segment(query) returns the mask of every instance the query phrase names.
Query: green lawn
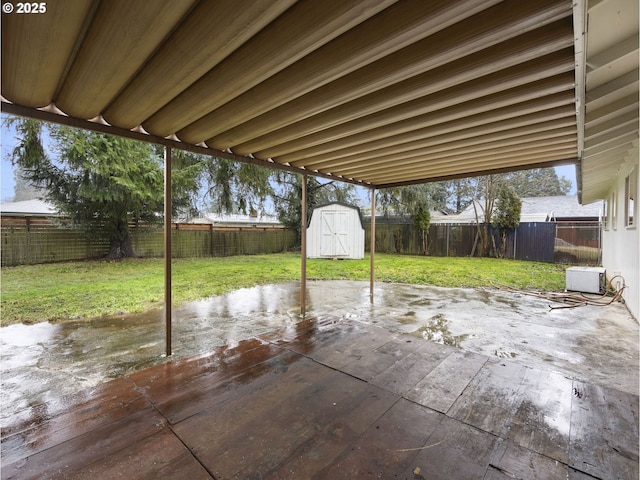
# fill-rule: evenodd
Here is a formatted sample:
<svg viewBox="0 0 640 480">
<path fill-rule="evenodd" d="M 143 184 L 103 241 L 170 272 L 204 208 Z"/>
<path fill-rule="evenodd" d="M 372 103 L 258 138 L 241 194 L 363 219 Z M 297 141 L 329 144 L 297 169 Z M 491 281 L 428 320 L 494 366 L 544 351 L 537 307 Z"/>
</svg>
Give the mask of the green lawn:
<svg viewBox="0 0 640 480">
<path fill-rule="evenodd" d="M 1 325 L 22 322 L 29 323 L 91 317 L 127 312 L 137 312 L 163 306 L 163 259 L 132 259 L 118 262 L 94 261 L 3 268 L 1 287 Z M 564 287 L 564 266 L 551 264 L 494 259 L 422 257 L 378 254 L 376 258 L 375 279 L 379 281 L 452 287 L 507 286 L 540 291 L 561 291 Z M 195 259 L 177 259 L 173 261 L 173 305 L 256 285 L 300 280 L 300 256 L 295 254 L 264 255 Z M 328 279 L 369 280 L 369 257 L 362 260 L 337 261 L 310 259 L 307 263 L 307 279 Z"/>
</svg>

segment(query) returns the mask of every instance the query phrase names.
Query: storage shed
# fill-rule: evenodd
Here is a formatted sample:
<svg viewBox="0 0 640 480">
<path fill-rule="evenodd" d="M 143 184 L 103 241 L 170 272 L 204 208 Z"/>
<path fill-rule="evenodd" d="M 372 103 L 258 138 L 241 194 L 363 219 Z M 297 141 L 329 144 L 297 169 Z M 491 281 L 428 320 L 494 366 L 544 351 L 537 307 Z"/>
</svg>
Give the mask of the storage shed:
<svg viewBox="0 0 640 480">
<path fill-rule="evenodd" d="M 307 230 L 307 258 L 343 258 L 360 259 L 364 258 L 364 229 L 359 208 L 351 205 L 335 202 L 315 208 L 312 213 L 311 221 Z"/>
</svg>

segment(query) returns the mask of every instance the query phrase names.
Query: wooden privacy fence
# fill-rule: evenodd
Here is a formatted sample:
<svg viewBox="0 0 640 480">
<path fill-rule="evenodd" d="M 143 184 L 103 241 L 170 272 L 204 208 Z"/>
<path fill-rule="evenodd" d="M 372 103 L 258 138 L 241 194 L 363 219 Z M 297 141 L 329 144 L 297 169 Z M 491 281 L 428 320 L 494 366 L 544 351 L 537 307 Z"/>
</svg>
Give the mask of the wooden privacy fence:
<svg viewBox="0 0 640 480">
<path fill-rule="evenodd" d="M 3 217 L 1 232 L 1 265 L 6 266 L 101 258 L 106 256 L 109 250 L 109 242 L 79 230 L 56 227 L 46 219 L 22 218 L 22 225 L 15 221 L 7 223 Z M 172 258 L 195 257 L 215 257 L 283 252 L 293 248 L 296 243 L 296 233 L 294 229 L 271 227 L 219 227 L 207 224 L 172 224 Z M 140 257 L 161 257 L 164 251 L 163 242 L 163 232 L 161 227 L 138 226 L 131 229 L 133 248 Z"/>
<path fill-rule="evenodd" d="M 18 220 L 2 219 L 1 264 L 5 266 L 101 258 L 108 254 L 109 242 L 78 230 L 56 227 L 46 218 L 22 217 Z M 584 265 L 599 265 L 601 261 L 601 226 L 599 222 L 524 222 L 507 237 L 505 258 Z M 296 247 L 296 229 L 265 227 L 222 227 L 206 224 L 172 224 L 172 256 L 176 258 L 197 257 L 214 257 L 284 252 Z M 429 226 L 429 255 L 444 257 L 468 256 L 479 251 L 476 236 L 476 226 L 472 224 L 441 224 Z M 420 233 L 411 222 L 394 220 L 376 222 L 376 251 L 382 253 L 419 255 L 423 253 Z M 133 246 L 140 257 L 159 257 L 163 255 L 163 235 L 160 227 L 138 226 L 131 229 Z M 365 250 L 370 246 L 370 224 L 365 220 Z"/>
<path fill-rule="evenodd" d="M 599 265 L 601 261 L 601 224 L 597 222 L 522 222 L 518 228 L 507 235 L 506 241 L 505 258 L 534 261 L 587 265 Z M 428 240 L 428 252 L 430 256 L 449 257 L 477 255 L 479 250 L 476 224 L 432 224 L 429 229 Z M 389 220 L 380 222 L 376 219 L 376 252 L 384 253 L 422 255 L 422 242 L 419 230 L 411 222 Z M 365 229 L 365 244 L 368 250 L 370 235 L 370 222 L 367 218 Z M 500 241 L 496 229 L 489 227 L 498 247 Z"/>
</svg>

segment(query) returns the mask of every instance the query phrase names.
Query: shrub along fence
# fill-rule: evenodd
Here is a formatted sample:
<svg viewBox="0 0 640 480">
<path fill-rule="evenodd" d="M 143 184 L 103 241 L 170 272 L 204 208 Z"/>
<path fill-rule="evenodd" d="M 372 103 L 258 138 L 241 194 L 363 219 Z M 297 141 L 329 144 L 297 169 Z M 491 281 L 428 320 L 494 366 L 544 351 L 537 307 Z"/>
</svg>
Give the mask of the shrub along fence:
<svg viewBox="0 0 640 480">
<path fill-rule="evenodd" d="M 80 230 L 57 227 L 44 218 L 26 218 L 22 217 L 21 221 L 3 219 L 1 231 L 1 265 L 6 266 L 101 258 L 107 256 L 109 249 L 109 242 Z M 172 258 L 195 257 L 214 257 L 284 252 L 296 246 L 296 233 L 294 229 L 271 227 L 222 227 L 206 224 L 172 224 Z M 163 240 L 163 231 L 161 227 L 139 226 L 131 228 L 133 248 L 140 257 L 161 257 L 164 251 Z"/>
</svg>

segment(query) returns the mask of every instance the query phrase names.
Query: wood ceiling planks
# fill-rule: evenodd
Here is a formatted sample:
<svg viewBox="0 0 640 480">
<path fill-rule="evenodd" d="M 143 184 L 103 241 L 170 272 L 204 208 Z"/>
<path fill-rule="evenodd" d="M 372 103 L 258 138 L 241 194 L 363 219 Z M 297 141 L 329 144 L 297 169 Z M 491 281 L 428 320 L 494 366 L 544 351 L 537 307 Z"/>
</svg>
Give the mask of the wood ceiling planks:
<svg viewBox="0 0 640 480">
<path fill-rule="evenodd" d="M 71 0 L 47 4 L 47 16 L 2 15 L 2 96 L 18 106 L 47 108 L 81 120 L 98 119 L 118 128 L 179 140 L 190 145 L 264 165 L 275 165 L 376 186 L 431 180 L 469 168 L 474 172 L 566 161 L 579 155 L 570 145 L 576 135 L 573 10 L 571 0 L 488 0 L 348 0 L 260 0 L 147 2 Z M 593 100 L 589 129 L 600 137 L 616 131 L 611 121 L 597 117 L 598 100 Z M 634 122 L 627 114 L 624 127 Z M 631 77 L 623 88 L 635 83 Z"/>
</svg>

